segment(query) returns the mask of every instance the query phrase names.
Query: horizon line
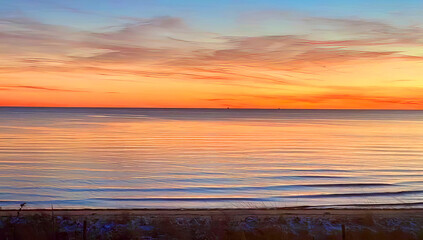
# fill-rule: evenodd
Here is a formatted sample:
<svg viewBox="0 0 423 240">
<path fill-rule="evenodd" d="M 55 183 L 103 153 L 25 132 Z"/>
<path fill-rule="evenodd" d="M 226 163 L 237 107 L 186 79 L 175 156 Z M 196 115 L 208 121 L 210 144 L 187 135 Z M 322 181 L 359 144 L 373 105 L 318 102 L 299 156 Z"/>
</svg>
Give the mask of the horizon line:
<svg viewBox="0 0 423 240">
<path fill-rule="evenodd" d="M 366 109 L 354 108 L 242 108 L 230 107 L 212 108 L 190 107 L 132 107 L 86 107 L 64 106 L 57 107 L 47 106 L 0 106 L 0 108 L 47 108 L 55 109 L 53 108 L 74 109 L 169 109 L 169 110 L 173 109 L 196 110 L 202 109 L 207 110 L 347 110 L 352 111 L 350 110 L 363 111 L 423 111 L 423 109 L 370 109 L 364 108 Z"/>
</svg>

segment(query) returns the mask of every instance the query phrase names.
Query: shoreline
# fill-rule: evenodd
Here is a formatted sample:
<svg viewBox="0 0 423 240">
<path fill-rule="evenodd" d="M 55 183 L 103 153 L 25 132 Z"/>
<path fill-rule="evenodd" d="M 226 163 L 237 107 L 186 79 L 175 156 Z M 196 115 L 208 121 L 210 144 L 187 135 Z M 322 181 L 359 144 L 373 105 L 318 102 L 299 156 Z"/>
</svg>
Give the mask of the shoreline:
<svg viewBox="0 0 423 240">
<path fill-rule="evenodd" d="M 20 212 L 20 216 L 28 216 L 38 214 L 49 214 L 53 213 L 58 216 L 62 215 L 77 216 L 88 216 L 92 215 L 101 216 L 128 214 L 135 216 L 153 215 L 157 216 L 172 215 L 214 215 L 227 214 L 250 215 L 326 215 L 359 215 L 371 213 L 377 215 L 404 215 L 409 214 L 419 216 L 423 218 L 423 208 L 340 208 L 232 208 L 208 208 L 210 209 L 202 208 L 193 209 L 185 208 L 132 208 L 128 209 L 124 208 L 120 209 L 97 208 L 59 209 L 53 209 L 43 208 L 41 209 L 22 209 Z M 12 216 L 16 216 L 20 209 L 0 209 L 0 217 Z"/>
</svg>

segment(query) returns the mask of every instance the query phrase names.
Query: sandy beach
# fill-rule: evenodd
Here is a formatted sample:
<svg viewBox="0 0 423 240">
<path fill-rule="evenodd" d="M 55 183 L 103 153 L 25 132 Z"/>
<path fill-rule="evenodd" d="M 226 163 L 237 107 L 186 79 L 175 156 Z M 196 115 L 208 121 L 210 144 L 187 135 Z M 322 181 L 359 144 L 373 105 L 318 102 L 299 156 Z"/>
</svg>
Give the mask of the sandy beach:
<svg viewBox="0 0 423 240">
<path fill-rule="evenodd" d="M 29 209 L 20 211 L 18 218 L 18 210 L 0 210 L 0 239 L 6 239 L 34 239 L 352 239 L 423 239 L 423 209 L 63 209 L 59 210 L 43 209 Z"/>
<path fill-rule="evenodd" d="M 212 216 L 227 215 L 241 217 L 239 218 L 252 215 L 261 217 L 285 215 L 302 216 L 330 216 L 342 218 L 354 217 L 358 217 L 369 214 L 376 216 L 393 217 L 412 217 L 423 221 L 423 208 L 401 209 L 370 209 L 366 208 L 360 209 L 318 209 L 296 208 L 266 209 L 259 209 L 261 208 L 251 209 L 248 208 L 244 209 L 52 209 L 25 209 L 20 212 L 20 216 L 45 215 L 51 215 L 53 211 L 53 214 L 59 216 L 86 217 L 110 217 L 123 215 L 136 216 L 146 216 L 167 217 L 184 216 L 188 217 L 203 216 Z M 17 216 L 18 210 L 16 209 L 8 209 L 4 210 L 0 210 L 0 217 Z"/>
</svg>

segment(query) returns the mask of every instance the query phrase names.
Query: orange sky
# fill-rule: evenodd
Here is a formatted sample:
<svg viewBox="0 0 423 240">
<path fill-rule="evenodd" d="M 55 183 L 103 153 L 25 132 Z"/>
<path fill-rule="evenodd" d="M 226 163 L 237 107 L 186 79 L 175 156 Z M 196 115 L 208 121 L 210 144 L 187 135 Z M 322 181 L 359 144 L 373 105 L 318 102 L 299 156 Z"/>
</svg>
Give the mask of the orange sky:
<svg viewBox="0 0 423 240">
<path fill-rule="evenodd" d="M 21 16 L 0 17 L 0 106 L 131 107 L 159 107 L 310 108 L 397 109 L 423 109 L 423 29 L 418 25 L 396 24 L 380 20 L 357 18 L 327 17 L 308 15 L 290 15 L 283 12 L 273 12 L 272 18 L 253 22 L 243 21 L 232 28 L 232 36 L 225 31 L 214 31 L 200 28 L 182 18 L 172 17 L 131 18 L 120 20 L 108 27 L 84 29 L 79 27 Z M 268 15 L 256 12 L 253 16 Z"/>
</svg>

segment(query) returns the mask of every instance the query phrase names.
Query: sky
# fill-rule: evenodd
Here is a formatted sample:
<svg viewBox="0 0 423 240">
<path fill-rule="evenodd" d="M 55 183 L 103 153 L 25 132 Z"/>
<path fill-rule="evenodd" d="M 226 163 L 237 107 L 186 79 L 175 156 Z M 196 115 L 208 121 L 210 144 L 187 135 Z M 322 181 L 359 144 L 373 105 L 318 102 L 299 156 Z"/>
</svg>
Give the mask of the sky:
<svg viewBox="0 0 423 240">
<path fill-rule="evenodd" d="M 329 109 L 423 109 L 423 21 L 421 0 L 329 0 L 325 1 L 309 0 L 290 1 L 286 0 L 178 0 L 83 0 L 63 1 L 41 0 L 7 0 L 0 5 L 0 106 L 81 107 L 158 107 L 181 108 L 284 108 Z"/>
</svg>

